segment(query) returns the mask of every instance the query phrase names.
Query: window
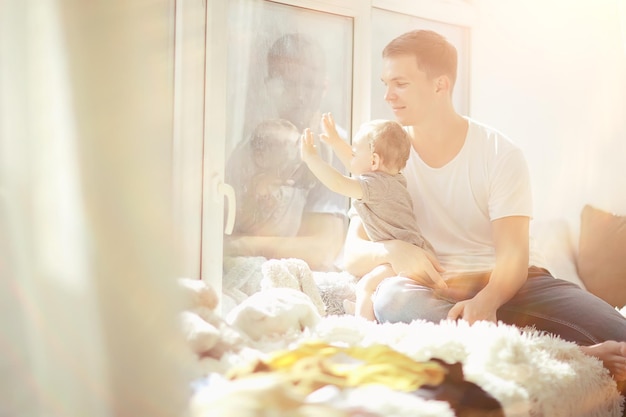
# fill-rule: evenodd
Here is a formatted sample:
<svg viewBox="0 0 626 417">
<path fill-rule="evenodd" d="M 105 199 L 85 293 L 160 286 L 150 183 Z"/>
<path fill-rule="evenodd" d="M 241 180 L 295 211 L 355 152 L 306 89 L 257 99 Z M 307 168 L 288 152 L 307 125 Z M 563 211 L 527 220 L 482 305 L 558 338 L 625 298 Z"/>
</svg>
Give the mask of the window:
<svg viewBox="0 0 626 417">
<path fill-rule="evenodd" d="M 175 187 L 184 187 L 185 206 L 178 216 L 186 225 L 201 224 L 201 239 L 190 229 L 185 237 L 187 249 L 197 247 L 200 239 L 201 276 L 222 292 L 223 251 L 234 238 L 222 233 L 233 217 L 222 213 L 236 212 L 233 233 L 266 236 L 270 227 L 279 228 L 281 236 L 289 237 L 297 232 L 301 215 L 311 209 L 332 212 L 337 209 L 345 216 L 347 200 L 312 184 L 308 170 L 299 164 L 299 135 L 306 126 L 319 134 L 320 113 L 331 112 L 345 140 L 349 142 L 354 128 L 373 117 L 392 118 L 383 100 L 383 88 L 379 80 L 382 48 L 392 37 L 412 28 L 426 28 L 441 31 L 459 50 L 459 74 L 454 93 L 455 104 L 461 113 L 469 112 L 468 29 L 473 9 L 468 2 L 457 0 L 408 2 L 401 0 L 214 0 L 208 1 L 178 0 L 177 4 L 185 4 L 188 10 L 177 6 L 177 14 L 182 13 L 191 28 L 176 32 L 197 38 L 187 50 L 187 58 L 178 62 L 198 63 L 195 46 L 204 44 L 204 84 L 189 67 L 176 81 L 185 87 L 185 94 L 177 96 L 179 128 L 187 132 L 175 148 L 177 170 L 180 175 Z M 196 111 L 198 98 L 194 91 L 202 91 L 204 95 L 204 119 L 201 129 L 196 115 L 189 123 L 189 115 L 179 110 L 186 104 Z M 191 189 L 202 189 L 201 219 L 191 222 L 188 217 L 196 216 L 198 204 Z M 342 169 L 330 150 L 318 143 L 321 152 L 332 163 Z M 206 39 L 200 39 L 202 31 L 196 18 L 201 7 Z M 234 195 L 235 199 L 224 199 L 223 192 Z M 277 134 L 278 128 L 287 128 L 287 133 Z"/>
</svg>

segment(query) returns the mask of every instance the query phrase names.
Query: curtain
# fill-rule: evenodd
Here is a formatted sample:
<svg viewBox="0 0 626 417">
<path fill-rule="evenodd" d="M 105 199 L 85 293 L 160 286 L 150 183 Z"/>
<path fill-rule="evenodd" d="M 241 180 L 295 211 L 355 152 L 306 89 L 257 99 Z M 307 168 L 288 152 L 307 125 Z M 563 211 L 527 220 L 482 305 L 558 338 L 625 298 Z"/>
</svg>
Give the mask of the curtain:
<svg viewBox="0 0 626 417">
<path fill-rule="evenodd" d="M 5 0 L 0 3 L 0 397 L 0 416 L 183 416 L 188 381 L 181 363 L 186 352 L 177 331 L 177 312 L 181 306 L 174 277 L 178 261 L 173 245 L 177 233 L 172 226 L 171 160 L 173 99 L 173 0 Z"/>
</svg>

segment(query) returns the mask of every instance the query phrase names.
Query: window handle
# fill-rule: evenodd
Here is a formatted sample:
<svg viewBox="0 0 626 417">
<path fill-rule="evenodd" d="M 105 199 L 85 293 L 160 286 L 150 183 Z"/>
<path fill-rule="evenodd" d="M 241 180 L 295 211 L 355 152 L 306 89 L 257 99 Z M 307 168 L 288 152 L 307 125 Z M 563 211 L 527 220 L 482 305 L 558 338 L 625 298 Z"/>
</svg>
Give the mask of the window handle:
<svg viewBox="0 0 626 417">
<path fill-rule="evenodd" d="M 224 233 L 228 235 L 232 234 L 236 213 L 236 201 L 234 188 L 230 185 L 220 180 L 216 173 L 212 179 L 213 186 L 212 187 L 215 192 L 215 201 L 219 202 L 219 198 L 226 198 L 227 209 L 228 208 Z"/>
</svg>

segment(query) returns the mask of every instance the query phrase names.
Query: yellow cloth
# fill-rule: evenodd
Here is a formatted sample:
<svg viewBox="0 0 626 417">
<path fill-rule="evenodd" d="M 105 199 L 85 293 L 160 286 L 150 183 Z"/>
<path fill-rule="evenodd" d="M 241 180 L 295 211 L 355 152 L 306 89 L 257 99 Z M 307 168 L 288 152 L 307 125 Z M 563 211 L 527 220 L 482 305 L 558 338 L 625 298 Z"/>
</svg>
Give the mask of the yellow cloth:
<svg viewBox="0 0 626 417">
<path fill-rule="evenodd" d="M 276 352 L 265 361 L 256 364 L 253 368 L 235 370 L 228 375 L 234 379 L 261 372 L 273 372 L 280 373 L 303 393 L 307 394 L 325 385 L 334 385 L 341 388 L 375 384 L 385 385 L 394 390 L 413 391 L 424 385 L 440 385 L 448 371 L 442 365 L 434 361 L 419 362 L 384 345 L 373 345 L 365 347 L 341 347 L 322 342 L 307 342 L 292 350 Z"/>
</svg>

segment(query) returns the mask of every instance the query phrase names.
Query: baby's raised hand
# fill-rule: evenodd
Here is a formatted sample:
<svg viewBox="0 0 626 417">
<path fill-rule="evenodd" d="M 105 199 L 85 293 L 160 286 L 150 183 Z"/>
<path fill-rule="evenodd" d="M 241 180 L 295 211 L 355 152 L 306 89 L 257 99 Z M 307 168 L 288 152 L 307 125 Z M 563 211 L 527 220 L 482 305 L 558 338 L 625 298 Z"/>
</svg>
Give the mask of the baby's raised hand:
<svg viewBox="0 0 626 417">
<path fill-rule="evenodd" d="M 314 158 L 319 157 L 315 144 L 313 134 L 309 128 L 306 128 L 301 136 L 300 140 L 300 144 L 301 158 L 306 164 Z"/>
<path fill-rule="evenodd" d="M 334 119 L 331 113 L 326 113 L 322 115 L 321 125 L 324 132 L 319 136 L 323 141 L 331 145 L 337 141 L 342 141 L 337 131 Z"/>
</svg>

